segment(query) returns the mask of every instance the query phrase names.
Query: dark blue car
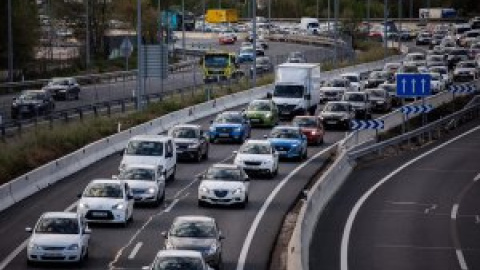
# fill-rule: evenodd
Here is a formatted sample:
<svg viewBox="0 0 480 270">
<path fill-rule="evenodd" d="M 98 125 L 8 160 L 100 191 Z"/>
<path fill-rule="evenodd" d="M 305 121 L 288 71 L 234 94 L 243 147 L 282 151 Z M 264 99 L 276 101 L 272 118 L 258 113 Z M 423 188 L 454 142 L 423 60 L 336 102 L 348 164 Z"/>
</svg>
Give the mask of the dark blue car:
<svg viewBox="0 0 480 270">
<path fill-rule="evenodd" d="M 251 129 L 250 123 L 247 117 L 243 112 L 233 111 L 227 111 L 218 115 L 211 125 L 209 129 L 209 136 L 210 142 L 214 143 L 218 140 L 230 140 L 242 143 L 248 138 L 250 137 Z"/>
<path fill-rule="evenodd" d="M 286 126 L 278 126 L 273 129 L 268 137 L 268 139 L 272 144 L 275 149 L 279 154 L 279 158 L 292 159 L 296 159 L 301 160 L 307 158 L 307 138 L 301 131 L 300 127 Z"/>
</svg>

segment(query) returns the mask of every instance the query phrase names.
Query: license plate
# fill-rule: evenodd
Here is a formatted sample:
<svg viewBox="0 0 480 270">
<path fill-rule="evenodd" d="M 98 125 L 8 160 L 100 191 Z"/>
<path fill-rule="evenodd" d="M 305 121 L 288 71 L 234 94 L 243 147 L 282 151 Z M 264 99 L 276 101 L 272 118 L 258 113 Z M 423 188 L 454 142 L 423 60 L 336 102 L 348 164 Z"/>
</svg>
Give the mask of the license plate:
<svg viewBox="0 0 480 270">
<path fill-rule="evenodd" d="M 228 133 L 220 133 L 219 136 L 222 137 L 230 137 L 230 134 Z"/>
<path fill-rule="evenodd" d="M 59 253 L 45 253 L 45 255 L 52 257 L 63 257 L 63 254 Z"/>
<path fill-rule="evenodd" d="M 93 211 L 92 216 L 97 217 L 106 217 L 107 215 L 107 213 L 103 212 L 94 212 Z"/>
<path fill-rule="evenodd" d="M 336 121 L 328 121 L 325 123 L 330 124 L 335 124 L 338 122 Z"/>
</svg>

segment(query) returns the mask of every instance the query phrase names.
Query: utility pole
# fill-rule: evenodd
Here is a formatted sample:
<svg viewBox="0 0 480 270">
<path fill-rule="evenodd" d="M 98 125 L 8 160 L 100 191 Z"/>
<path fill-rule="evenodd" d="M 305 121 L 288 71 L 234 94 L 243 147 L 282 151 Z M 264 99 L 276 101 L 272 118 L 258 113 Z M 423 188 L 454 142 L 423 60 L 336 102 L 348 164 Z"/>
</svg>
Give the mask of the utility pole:
<svg viewBox="0 0 480 270">
<path fill-rule="evenodd" d="M 388 8 L 388 0 L 384 0 L 384 38 L 383 36 L 384 43 L 384 58 L 386 62 L 387 53 L 388 49 L 387 44 L 388 46 L 387 26 Z"/>
<path fill-rule="evenodd" d="M 182 55 L 182 59 L 185 60 L 186 58 L 185 50 L 186 50 L 185 30 L 185 0 L 182 0 L 182 50 L 183 48 Z"/>
<path fill-rule="evenodd" d="M 221 9 L 222 8 L 221 1 L 222 0 L 218 0 L 218 9 Z"/>
<path fill-rule="evenodd" d="M 371 0 L 367 0 L 367 29 L 369 35 L 370 32 L 371 16 Z"/>
<path fill-rule="evenodd" d="M 85 0 L 86 10 L 86 29 L 85 48 L 85 59 L 86 69 L 88 69 L 90 65 L 90 16 L 89 1 L 91 0 Z"/>
<path fill-rule="evenodd" d="M 402 42 L 402 22 L 403 14 L 402 6 L 403 2 L 402 0 L 398 0 L 398 12 L 399 26 L 399 30 L 400 36 L 398 38 L 398 49 L 401 50 Z"/>
<path fill-rule="evenodd" d="M 270 26 L 271 24 L 271 17 L 272 5 L 271 7 L 272 3 L 272 0 L 269 0 L 268 7 L 268 21 Z M 317 10 L 318 12 L 318 8 L 317 6 Z M 318 18 L 318 15 L 317 16 Z"/>
<path fill-rule="evenodd" d="M 206 9 L 206 0 L 203 0 L 203 13 L 202 28 L 202 32 L 205 32 L 205 28 L 206 12 L 207 14 Z"/>
<path fill-rule="evenodd" d="M 13 82 L 13 42 L 12 23 L 12 15 L 13 17 L 12 9 L 12 5 L 11 0 L 8 0 L 7 6 L 8 18 L 8 78 L 9 82 Z"/>
<path fill-rule="evenodd" d="M 335 19 L 334 28 L 335 26 L 334 32 L 335 30 L 334 41 L 335 41 L 334 58 L 335 65 L 338 67 L 338 43 L 337 43 L 339 36 L 338 29 L 339 29 L 338 25 L 339 21 L 338 15 L 339 17 L 339 0 L 334 0 L 334 15 Z"/>
<path fill-rule="evenodd" d="M 327 7 L 328 5 L 327 10 L 327 30 L 329 37 L 330 35 L 330 30 L 331 32 L 330 26 L 331 22 L 330 21 L 331 17 L 330 19 L 330 13 L 331 9 L 330 4 L 331 0 L 327 0 Z"/>
<path fill-rule="evenodd" d="M 319 0 L 317 0 L 316 3 L 316 17 L 318 21 L 319 18 Z"/>
<path fill-rule="evenodd" d="M 137 0 L 137 67 L 137 82 L 136 101 L 137 109 L 142 111 L 143 107 L 142 101 L 143 89 L 143 82 L 142 82 L 144 74 L 143 75 L 144 71 L 142 55 L 141 50 L 142 52 L 142 24 L 141 20 L 142 16 L 141 7 L 141 0 Z"/>
<path fill-rule="evenodd" d="M 256 87 L 256 49 L 257 37 L 256 18 L 256 0 L 251 0 L 252 12 L 252 23 L 253 43 L 253 60 L 252 79 L 252 88 Z"/>
</svg>

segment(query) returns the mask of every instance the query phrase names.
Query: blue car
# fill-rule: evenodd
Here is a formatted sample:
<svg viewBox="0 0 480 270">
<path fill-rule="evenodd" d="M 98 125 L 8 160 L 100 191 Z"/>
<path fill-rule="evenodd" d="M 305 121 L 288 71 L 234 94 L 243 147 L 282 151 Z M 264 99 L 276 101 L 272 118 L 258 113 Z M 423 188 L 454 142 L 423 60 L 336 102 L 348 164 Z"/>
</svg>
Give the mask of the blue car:
<svg viewBox="0 0 480 270">
<path fill-rule="evenodd" d="M 248 138 L 250 137 L 251 131 L 251 126 L 249 120 L 243 112 L 233 111 L 227 111 L 218 115 L 211 125 L 209 129 L 209 138 L 210 142 L 214 143 L 218 140 L 230 140 L 242 143 Z"/>
<path fill-rule="evenodd" d="M 239 53 L 237 58 L 239 63 L 241 63 L 252 62 L 254 58 L 254 52 L 253 48 L 243 48 Z"/>
<path fill-rule="evenodd" d="M 293 159 L 302 160 L 307 158 L 307 138 L 302 132 L 300 127 L 286 126 L 276 126 L 271 132 L 269 136 L 267 136 L 268 140 L 271 142 L 275 149 L 279 154 L 279 158 L 289 159 Z"/>
</svg>

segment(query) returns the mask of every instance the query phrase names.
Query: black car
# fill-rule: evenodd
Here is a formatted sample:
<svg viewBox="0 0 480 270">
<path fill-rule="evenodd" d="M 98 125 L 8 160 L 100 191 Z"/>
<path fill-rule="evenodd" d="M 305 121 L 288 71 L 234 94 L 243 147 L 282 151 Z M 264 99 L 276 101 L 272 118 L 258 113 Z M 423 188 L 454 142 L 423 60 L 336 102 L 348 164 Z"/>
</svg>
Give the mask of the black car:
<svg viewBox="0 0 480 270">
<path fill-rule="evenodd" d="M 209 147 L 209 143 L 205 133 L 199 125 L 183 124 L 185 125 L 178 125 L 174 127 L 169 131 L 169 135 L 174 138 L 174 140 L 176 147 L 177 157 L 180 159 L 186 159 L 200 161 L 208 158 Z"/>
<path fill-rule="evenodd" d="M 80 93 L 80 87 L 75 78 L 52 78 L 49 82 L 43 89 L 44 90 L 49 91 L 52 96 L 55 100 L 64 100 L 73 99 L 78 100 Z"/>
<path fill-rule="evenodd" d="M 55 107 L 53 99 L 48 91 L 42 90 L 26 90 L 21 93 L 19 97 L 14 98 L 12 103 L 11 110 L 11 117 L 14 119 L 32 116 L 45 115 L 53 111 Z"/>
<path fill-rule="evenodd" d="M 375 88 L 386 81 L 390 80 L 393 76 L 388 73 L 389 72 L 383 71 L 372 71 L 369 75 L 367 81 L 365 85 L 365 88 Z"/>
</svg>

